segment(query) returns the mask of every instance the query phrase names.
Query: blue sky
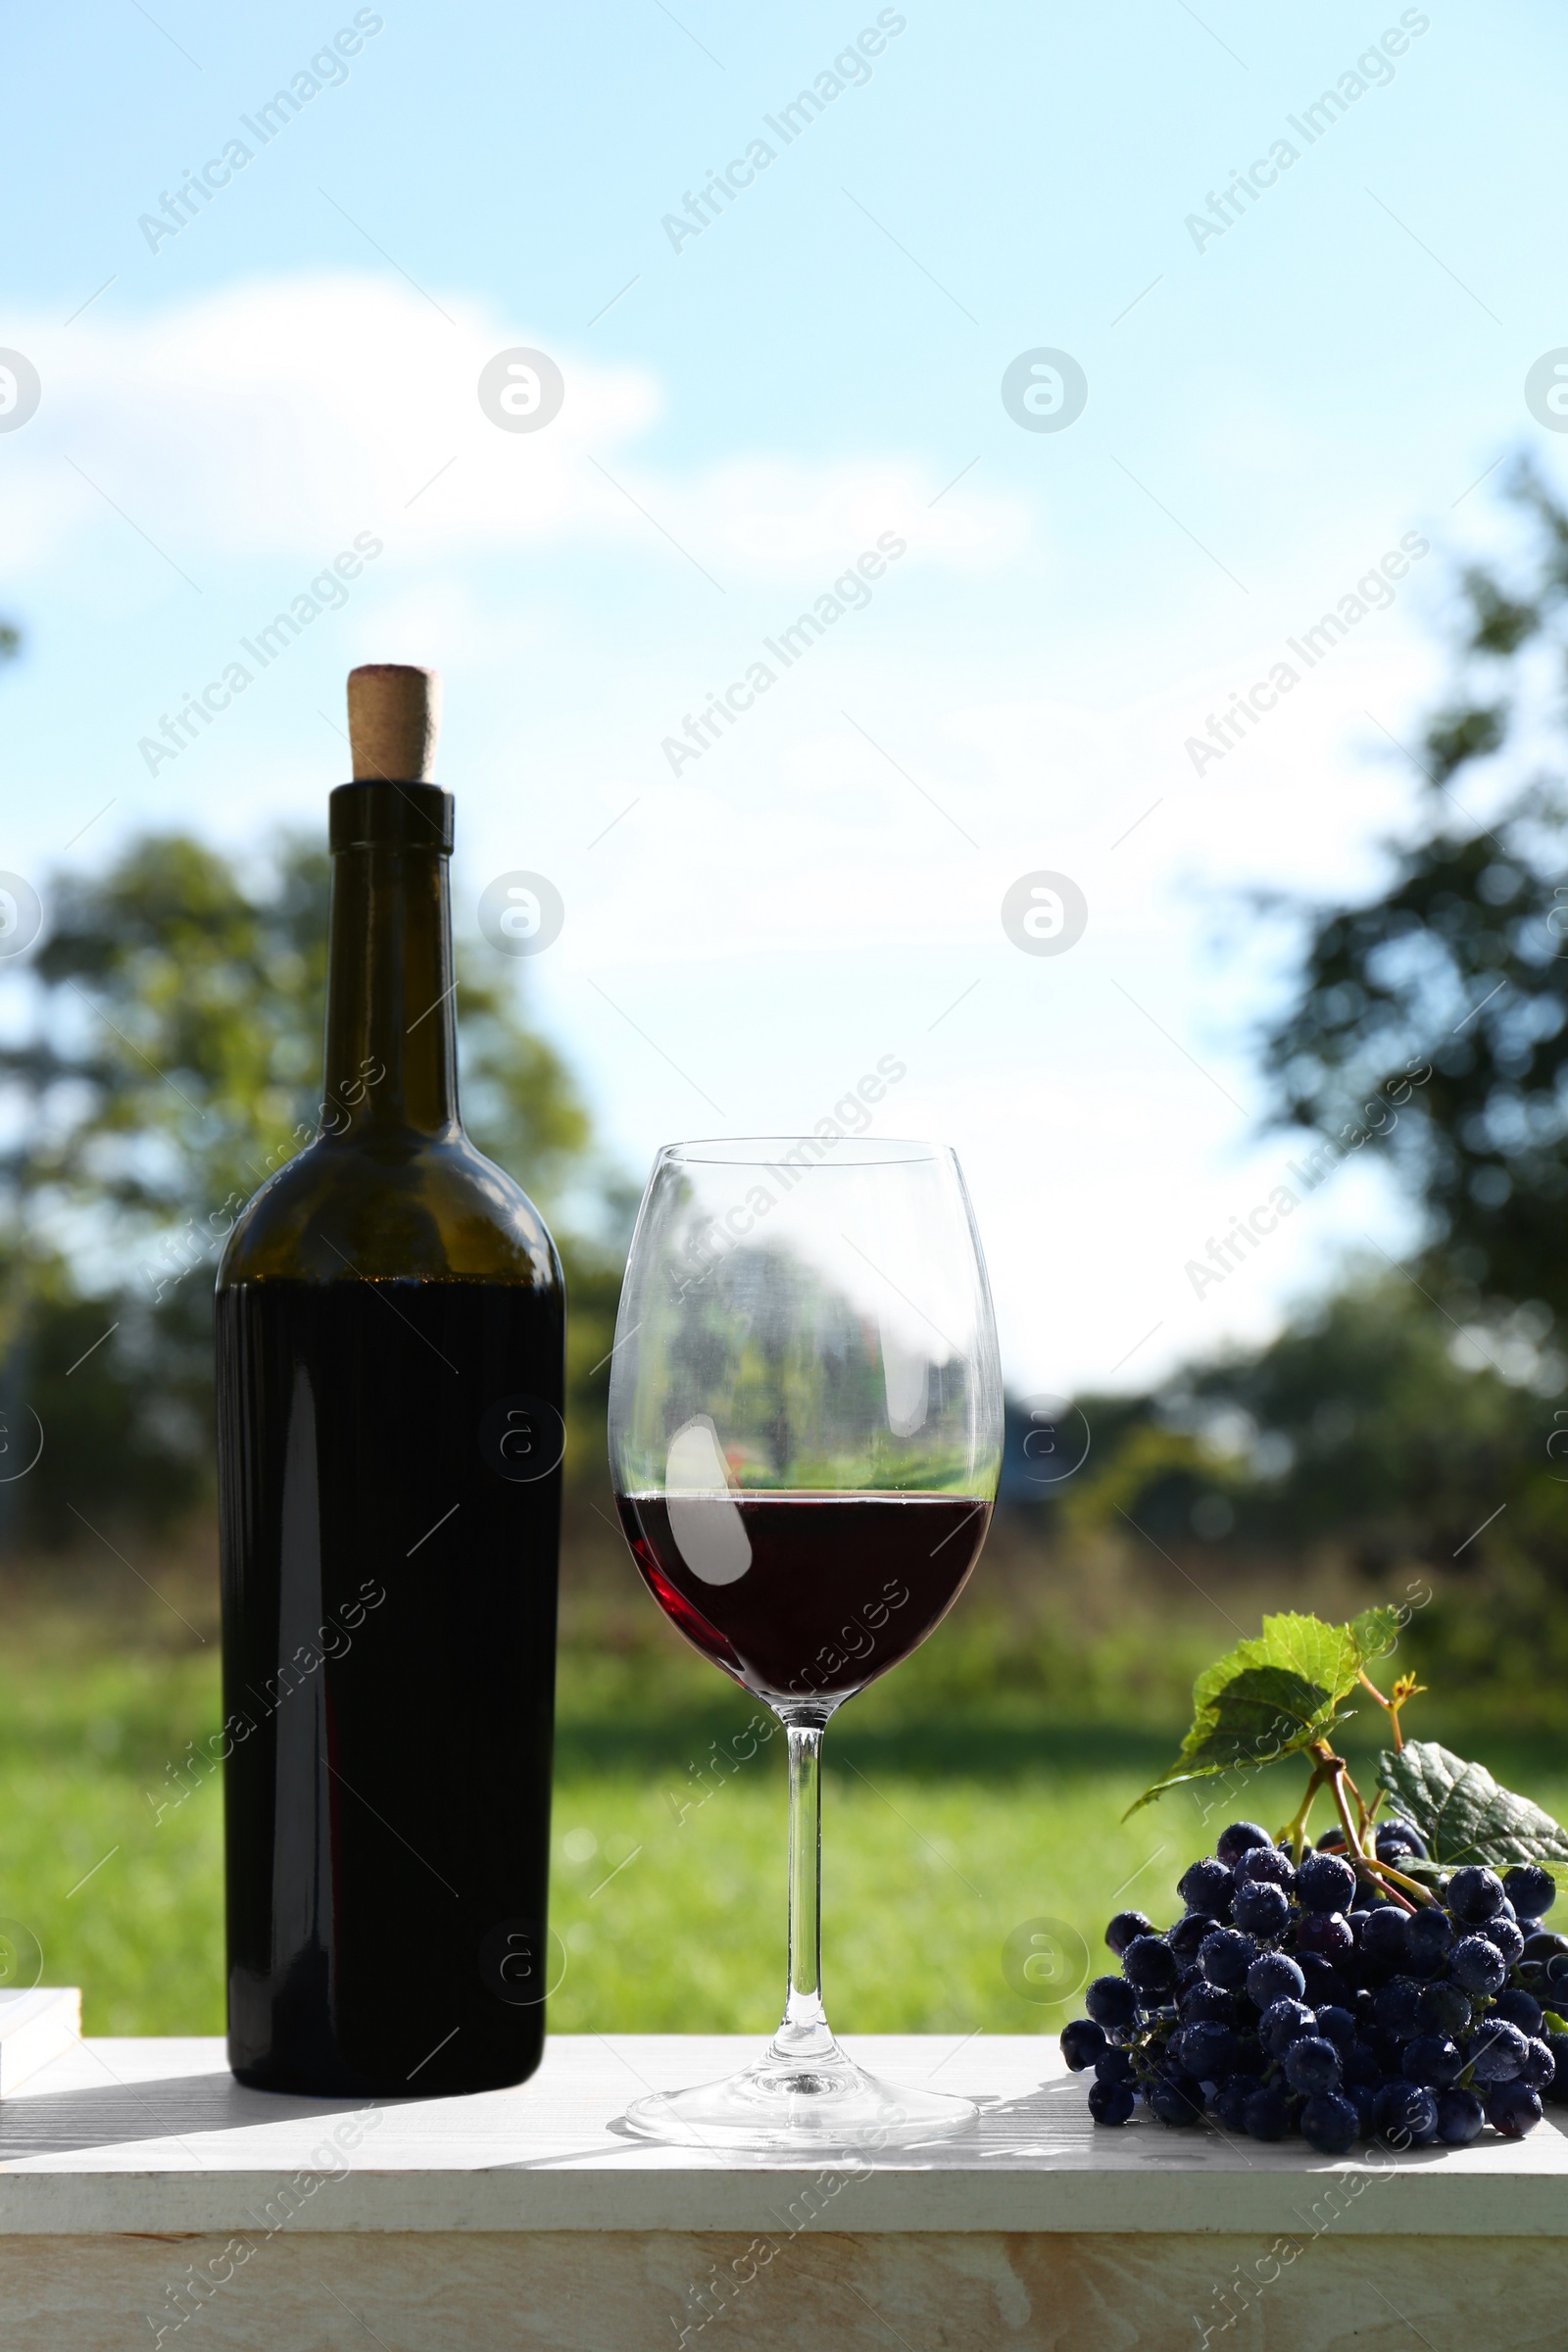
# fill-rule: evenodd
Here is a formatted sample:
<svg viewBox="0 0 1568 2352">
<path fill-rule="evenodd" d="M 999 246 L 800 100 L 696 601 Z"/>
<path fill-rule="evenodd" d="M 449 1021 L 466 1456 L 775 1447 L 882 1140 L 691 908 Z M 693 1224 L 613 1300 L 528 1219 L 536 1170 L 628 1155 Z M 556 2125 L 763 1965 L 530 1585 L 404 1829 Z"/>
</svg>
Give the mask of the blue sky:
<svg viewBox="0 0 1568 2352">
<path fill-rule="evenodd" d="M 1556 226 L 1567 24 L 1552 10 L 1134 0 L 1116 9 L 698 5 L 220 9 L 113 0 L 16 22 L 3 105 L 12 197 L 0 337 L 39 371 L 38 412 L 0 439 L 0 606 L 27 639 L 3 687 L 4 865 L 37 884 L 153 825 L 189 824 L 254 854 L 276 822 L 318 823 L 343 762 L 342 675 L 358 660 L 428 660 L 447 679 L 441 776 L 459 795 L 458 919 L 499 873 L 545 872 L 567 909 L 560 941 L 524 968 L 533 1010 L 578 1064 L 608 1140 L 636 1171 L 672 1136 L 808 1127 L 885 1055 L 906 1063 L 878 1123 L 956 1144 L 975 1194 L 1012 1380 L 1041 1390 L 1149 1378 L 1189 1350 L 1262 1332 L 1348 1250 L 1396 1246 L 1409 1228 L 1378 1166 L 1343 1170 L 1223 1285 L 1197 1296 L 1184 1264 L 1279 1183 L 1294 1147 L 1264 1136 L 1249 1036 L 1278 990 L 1282 940 L 1239 909 L 1247 888 L 1360 889 L 1421 789 L 1399 753 L 1438 685 L 1452 563 L 1505 535 L 1494 491 L 1518 448 L 1560 476 L 1560 442 L 1525 407 L 1527 369 L 1568 337 Z M 174 759 L 138 748 L 361 537 L 380 552 Z M 1068 874 L 1088 902 L 1084 937 L 1060 956 L 1022 954 L 1001 925 L 1006 889 L 1039 870 Z M 562 369 L 563 408 L 538 433 L 498 430 L 475 391 L 487 360 L 525 346 Z M 1063 431 L 1024 430 L 1002 402 L 1004 369 L 1036 349 L 1065 350 L 1087 376 L 1087 407 Z M 1405 543 L 1426 548 L 1310 672 L 1284 649 Z M 788 668 L 762 648 L 887 540 L 903 548 Z M 1299 679 L 1223 758 L 1194 760 L 1188 742 L 1283 660 Z M 759 660 L 774 679 L 695 760 L 663 747 Z M 139 225 L 235 137 L 253 152 L 174 234 Z M 698 235 L 663 224 L 759 138 L 774 155 Z M 301 74 L 322 84 L 264 143 L 242 124 Z M 1277 150 L 1227 224 L 1212 202 Z M 789 143 L 766 123 L 812 90 Z"/>
</svg>

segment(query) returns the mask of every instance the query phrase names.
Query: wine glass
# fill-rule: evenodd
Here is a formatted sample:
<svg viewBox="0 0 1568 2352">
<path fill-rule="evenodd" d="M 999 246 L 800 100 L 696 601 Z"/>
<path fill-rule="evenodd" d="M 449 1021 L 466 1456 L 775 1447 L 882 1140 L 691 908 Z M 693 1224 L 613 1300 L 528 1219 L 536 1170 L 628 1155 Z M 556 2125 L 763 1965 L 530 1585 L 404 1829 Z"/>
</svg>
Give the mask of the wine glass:
<svg viewBox="0 0 1568 2352">
<path fill-rule="evenodd" d="M 643 1580 L 684 1637 L 776 1714 L 786 1729 L 789 1769 L 789 1987 L 779 2032 L 755 2063 L 727 2081 L 637 2101 L 626 2120 L 638 2134 L 669 2142 L 776 2150 L 921 2141 L 973 2122 L 969 2100 L 881 2083 L 847 2057 L 828 2028 L 819 1988 L 820 1823 L 818 1766 L 823 1730 L 838 1705 L 915 1648 L 950 1607 L 980 1553 L 1002 1463 L 1003 1397 L 991 1302 L 978 1236 L 955 1153 L 937 1144 L 818 1135 L 680 1143 L 661 1150 L 641 1205 L 619 1306 L 609 1408 L 611 1469 L 623 1528 Z"/>
</svg>

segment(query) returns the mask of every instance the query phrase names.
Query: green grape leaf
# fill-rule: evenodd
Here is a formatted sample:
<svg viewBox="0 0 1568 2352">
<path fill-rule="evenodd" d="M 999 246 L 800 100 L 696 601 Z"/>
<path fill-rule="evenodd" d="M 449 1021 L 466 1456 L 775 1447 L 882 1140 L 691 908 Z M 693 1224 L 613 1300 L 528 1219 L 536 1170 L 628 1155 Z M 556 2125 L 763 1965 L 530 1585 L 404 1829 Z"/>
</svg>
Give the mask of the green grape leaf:
<svg viewBox="0 0 1568 2352">
<path fill-rule="evenodd" d="M 1171 1788 L 1236 1766 L 1262 1766 L 1325 1737 L 1341 1715 L 1362 1666 L 1392 1649 L 1401 1621 L 1393 1608 L 1367 1610 L 1348 1624 L 1336 1626 L 1310 1615 L 1293 1613 L 1264 1618 L 1260 1637 L 1244 1641 L 1200 1676 L 1194 1688 L 1194 1719 L 1175 1763 L 1128 1810 L 1132 1813 Z"/>
<path fill-rule="evenodd" d="M 1530 1800 L 1501 1788 L 1484 1766 L 1462 1760 L 1436 1742 L 1407 1741 L 1399 1751 L 1384 1751 L 1378 1766 L 1378 1783 L 1427 1841 L 1434 1860 L 1442 1864 L 1482 1863 L 1500 1870 L 1515 1862 L 1538 1861 L 1548 1865 L 1568 1864 L 1568 1833 Z"/>
</svg>

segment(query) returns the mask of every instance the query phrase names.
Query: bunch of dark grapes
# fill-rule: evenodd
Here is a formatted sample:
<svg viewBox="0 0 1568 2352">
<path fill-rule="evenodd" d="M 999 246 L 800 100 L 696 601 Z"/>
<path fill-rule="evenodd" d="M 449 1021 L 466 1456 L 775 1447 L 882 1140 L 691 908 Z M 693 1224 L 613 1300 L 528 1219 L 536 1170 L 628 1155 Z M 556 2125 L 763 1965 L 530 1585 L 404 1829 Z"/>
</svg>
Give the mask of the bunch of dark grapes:
<svg viewBox="0 0 1568 2352">
<path fill-rule="evenodd" d="M 1105 1931 L 1121 1974 L 1098 1977 L 1086 1990 L 1087 2016 L 1065 2026 L 1060 2046 L 1072 2071 L 1094 2070 L 1088 2104 L 1097 2124 L 1124 2125 L 1142 2104 L 1165 2126 L 1193 2126 L 1208 2115 L 1223 2132 L 1274 2142 L 1296 2132 L 1326 2155 L 1378 2135 L 1396 2145 L 1471 2142 L 1486 2126 L 1517 2139 L 1541 2121 L 1544 2099 L 1568 2104 L 1568 1936 L 1542 1928 L 1556 1889 L 1540 1866 L 1460 1867 L 1437 1881 L 1434 1901 L 1406 1908 L 1351 1866 L 1342 1831 L 1331 1831 L 1297 1865 L 1260 1826 L 1241 1821 L 1224 1830 L 1214 1853 L 1191 1864 L 1178 1885 L 1186 1915 L 1161 1933 L 1141 1912 L 1119 1912 Z M 1376 1828 L 1376 1858 L 1395 1869 L 1427 1849 L 1410 1824 L 1389 1820 Z"/>
</svg>

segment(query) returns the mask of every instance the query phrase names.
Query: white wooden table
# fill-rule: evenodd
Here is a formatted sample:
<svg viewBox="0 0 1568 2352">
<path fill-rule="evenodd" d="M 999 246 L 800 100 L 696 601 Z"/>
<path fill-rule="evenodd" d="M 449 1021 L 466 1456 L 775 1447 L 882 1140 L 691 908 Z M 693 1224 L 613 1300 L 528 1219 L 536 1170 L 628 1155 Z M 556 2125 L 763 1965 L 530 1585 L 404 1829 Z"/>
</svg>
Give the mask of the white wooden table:
<svg viewBox="0 0 1568 2352">
<path fill-rule="evenodd" d="M 939 2146 L 802 2166 L 648 2147 L 615 2129 L 629 2098 L 722 2074 L 753 2053 L 752 2040 L 625 2036 L 556 2038 L 535 2081 L 514 2092 L 372 2106 L 263 2096 L 234 2084 L 218 2040 L 88 2040 L 66 2052 L 0 2103 L 0 2343 L 9 2352 L 99 2352 L 158 2344 L 302 2352 L 380 2344 L 394 2352 L 660 2352 L 678 2345 L 803 2352 L 1114 2351 L 1234 2343 L 1262 2351 L 1559 2352 L 1568 2344 L 1568 2142 L 1558 2108 L 1527 2141 L 1333 2160 L 1146 2124 L 1096 2132 L 1052 2041 L 1033 2037 L 850 2037 L 853 2051 L 885 2077 L 962 2090 L 984 2102 L 978 2131 Z"/>
</svg>

